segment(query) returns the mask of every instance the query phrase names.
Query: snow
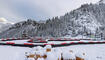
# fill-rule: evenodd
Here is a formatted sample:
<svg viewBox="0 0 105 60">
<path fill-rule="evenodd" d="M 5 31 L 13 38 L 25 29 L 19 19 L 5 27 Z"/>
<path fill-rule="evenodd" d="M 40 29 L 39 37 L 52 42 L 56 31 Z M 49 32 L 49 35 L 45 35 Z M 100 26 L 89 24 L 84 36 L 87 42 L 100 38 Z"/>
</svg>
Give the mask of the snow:
<svg viewBox="0 0 105 60">
<path fill-rule="evenodd" d="M 57 60 L 57 59 L 56 55 L 52 52 L 47 52 L 47 56 L 46 60 Z"/>
<path fill-rule="evenodd" d="M 5 42 L 9 42 L 20 43 L 27 43 L 28 40 L 13 40 L 11 41 L 7 41 Z"/>
<path fill-rule="evenodd" d="M 94 45 L 78 45 L 66 47 L 61 47 L 61 49 L 69 49 L 75 51 L 76 55 L 80 56 L 81 58 L 81 54 L 82 53 L 84 53 L 87 55 L 83 56 L 82 57 L 85 57 L 85 59 L 92 60 L 104 60 L 105 58 L 105 46 L 104 48 L 105 44 L 97 44 L 99 45 L 96 44 Z M 80 53 L 80 52 L 81 52 L 81 53 Z"/>
<path fill-rule="evenodd" d="M 28 60 L 36 60 L 33 58 L 28 58 Z"/>
<path fill-rule="evenodd" d="M 57 49 L 54 49 L 56 57 L 60 59 L 61 57 L 62 50 L 59 49 L 59 48 L 55 48 Z M 58 51 L 59 51 L 59 52 L 58 53 Z"/>
<path fill-rule="evenodd" d="M 56 59 L 61 57 L 60 54 L 62 52 L 63 52 L 63 56 L 66 58 L 71 58 L 75 59 L 75 56 L 82 57 L 80 58 L 85 58 L 87 60 L 104 60 L 105 58 L 105 44 L 94 44 L 90 45 L 73 45 L 75 46 L 71 45 L 73 46 L 60 47 L 52 48 L 53 51 L 45 53 L 49 56 L 48 57 L 47 60 L 50 60 L 48 59 L 52 60 L 51 59 L 56 60 Z M 0 60 L 25 60 L 26 59 L 25 54 L 25 52 L 30 52 L 30 50 L 32 54 L 33 53 L 32 50 L 33 52 L 36 47 L 32 48 L 24 47 L 19 47 L 9 46 L 5 46 L 1 45 L 0 48 Z M 46 49 L 45 48 L 41 48 L 41 51 L 40 49 L 39 54 L 44 54 L 42 49 Z M 74 52 L 72 53 L 71 51 L 69 55 L 68 56 L 68 51 L 70 51 L 70 50 Z M 43 60 L 43 58 L 39 58 L 41 59 L 37 59 L 39 60 Z M 85 55 L 82 54 L 85 53 Z M 31 60 L 33 59 L 28 59 Z"/>
<path fill-rule="evenodd" d="M 104 46 L 105 46 L 105 44 L 94 44 L 94 45 L 75 45 L 76 46 L 58 47 L 58 48 L 54 48 L 52 50 L 55 50 L 55 52 L 53 51 L 47 53 L 48 57 L 47 60 L 50 60 L 52 58 L 52 59 L 54 58 L 54 60 L 56 60 L 56 58 L 60 57 L 59 53 L 62 53 L 59 50 L 62 50 L 63 53 L 63 57 L 69 59 L 69 58 L 75 59 L 75 56 L 79 57 L 84 58 L 85 60 L 104 60 L 105 58 L 104 55 L 105 55 L 104 51 L 105 52 L 105 49 Z M 72 50 L 73 51 L 73 53 L 71 52 L 71 53 L 68 52 L 69 50 Z M 58 51 L 56 51 L 57 49 Z M 54 55 L 54 54 L 56 54 Z M 58 52 L 58 53 L 57 52 Z M 84 55 L 83 54 L 84 54 Z M 54 57 L 55 57 L 55 58 Z"/>
<path fill-rule="evenodd" d="M 63 58 L 66 59 L 76 59 L 75 56 L 75 54 L 71 53 L 70 52 L 65 50 L 63 53 Z"/>
<path fill-rule="evenodd" d="M 39 58 L 36 60 L 45 60 L 43 58 Z"/>
<path fill-rule="evenodd" d="M 105 0 L 100 0 L 100 3 L 105 3 Z"/>
<path fill-rule="evenodd" d="M 46 45 L 45 47 L 46 49 L 49 48 L 51 49 L 53 47 L 50 45 Z"/>
<path fill-rule="evenodd" d="M 25 60 L 25 52 L 29 51 L 30 49 L 31 48 L 22 47 L 18 47 L 6 46 L 0 46 L 0 60 Z"/>
<path fill-rule="evenodd" d="M 95 33 L 96 29 L 100 27 L 101 25 L 91 13 L 88 14 L 90 15 L 82 15 L 79 19 L 75 21 L 75 23 L 80 25 L 83 26 L 78 28 L 83 30 L 84 28 L 82 27 L 86 27 L 86 29 L 92 31 L 90 32 Z M 81 18 L 82 18 L 82 19 L 81 20 Z"/>
<path fill-rule="evenodd" d="M 7 30 L 10 26 L 11 27 L 12 24 L 10 23 L 4 22 L 0 22 L 0 32 Z"/>
</svg>

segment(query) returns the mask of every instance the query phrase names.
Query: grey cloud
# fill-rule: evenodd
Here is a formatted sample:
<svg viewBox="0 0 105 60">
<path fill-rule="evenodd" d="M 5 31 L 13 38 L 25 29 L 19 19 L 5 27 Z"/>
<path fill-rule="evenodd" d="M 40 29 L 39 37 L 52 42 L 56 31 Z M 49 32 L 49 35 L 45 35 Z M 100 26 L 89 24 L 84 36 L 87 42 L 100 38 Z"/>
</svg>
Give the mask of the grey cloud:
<svg viewBox="0 0 105 60">
<path fill-rule="evenodd" d="M 24 20 L 28 18 L 30 18 L 38 20 L 44 20 L 50 18 L 54 16 L 60 16 L 64 14 L 65 14 L 65 13 L 77 8 L 82 4 L 87 3 L 91 3 L 89 2 L 95 3 L 99 1 L 100 0 L 0 0 L 0 17 L 3 17 L 11 21 L 15 21 L 17 20 L 19 21 Z"/>
</svg>

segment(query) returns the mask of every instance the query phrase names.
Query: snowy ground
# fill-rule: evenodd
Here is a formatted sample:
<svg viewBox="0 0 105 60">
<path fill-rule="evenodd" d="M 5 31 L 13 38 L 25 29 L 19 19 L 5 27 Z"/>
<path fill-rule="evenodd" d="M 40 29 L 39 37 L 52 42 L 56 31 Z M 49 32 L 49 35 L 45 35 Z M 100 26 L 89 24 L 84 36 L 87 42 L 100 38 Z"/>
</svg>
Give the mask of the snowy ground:
<svg viewBox="0 0 105 60">
<path fill-rule="evenodd" d="M 93 45 L 73 45 L 75 46 L 71 45 L 73 46 L 63 47 L 56 47 L 60 49 L 66 49 L 64 50 L 68 49 L 72 50 L 76 52 L 81 52 L 86 53 L 86 58 L 87 56 L 88 60 L 105 60 L 105 44 L 97 44 Z M 20 47 L 6 46 L 0 46 L 0 60 L 25 60 L 24 58 L 24 56 L 25 58 L 24 53 L 31 50 L 30 48 L 26 47 Z"/>
<path fill-rule="evenodd" d="M 96 44 L 94 45 L 77 45 L 66 47 L 61 47 L 64 49 L 68 49 L 72 50 L 76 52 L 81 52 L 86 53 L 86 58 L 88 58 L 88 60 L 105 60 L 105 44 Z"/>
<path fill-rule="evenodd" d="M 7 46 L 0 46 L 0 60 L 24 60 L 24 53 L 29 50 L 31 49 L 29 48 L 23 47 L 19 47 Z"/>
</svg>

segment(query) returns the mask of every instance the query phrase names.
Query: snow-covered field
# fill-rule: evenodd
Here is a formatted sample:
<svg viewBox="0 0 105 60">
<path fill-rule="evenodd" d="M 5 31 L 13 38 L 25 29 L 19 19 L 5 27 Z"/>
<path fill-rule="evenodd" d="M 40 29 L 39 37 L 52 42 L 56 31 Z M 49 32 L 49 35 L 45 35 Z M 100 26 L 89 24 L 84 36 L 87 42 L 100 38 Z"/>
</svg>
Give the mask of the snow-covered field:
<svg viewBox="0 0 105 60">
<path fill-rule="evenodd" d="M 93 45 L 94 44 L 90 45 L 75 45 L 64 47 L 56 47 L 59 49 L 63 50 L 64 53 L 66 50 L 72 50 L 76 52 L 81 52 L 86 53 L 86 58 L 89 60 L 105 60 L 105 44 L 97 44 Z M 7 46 L 2 46 L 4 45 L 0 46 L 0 60 L 25 60 L 25 52 L 32 50 L 31 48 L 25 47 L 21 47 Z M 56 49 L 55 47 L 54 49 Z"/>
<path fill-rule="evenodd" d="M 76 52 L 79 52 L 86 53 L 86 58 L 89 60 L 105 60 L 105 44 L 97 44 L 93 45 L 77 45 L 66 47 L 61 47 L 64 49 L 68 49 L 72 50 Z"/>
<path fill-rule="evenodd" d="M 30 50 L 30 48 L 23 47 L 19 47 L 7 46 L 0 46 L 0 60 L 24 60 L 24 54 L 25 52 Z"/>
</svg>

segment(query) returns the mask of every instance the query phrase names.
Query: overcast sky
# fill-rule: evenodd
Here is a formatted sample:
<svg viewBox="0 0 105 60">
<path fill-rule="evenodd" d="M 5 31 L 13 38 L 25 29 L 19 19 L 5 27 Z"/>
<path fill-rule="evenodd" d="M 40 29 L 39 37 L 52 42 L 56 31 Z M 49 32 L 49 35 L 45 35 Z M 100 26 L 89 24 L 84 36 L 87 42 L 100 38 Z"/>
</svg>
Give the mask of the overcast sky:
<svg viewBox="0 0 105 60">
<path fill-rule="evenodd" d="M 70 11 L 79 7 L 80 7 L 81 4 L 90 3 L 95 3 L 99 1 L 100 0 L 0 0 L 0 18 L 4 18 L 8 20 L 9 21 L 14 22 L 23 21 L 21 20 L 26 20 L 27 18 L 31 18 L 37 20 L 37 21 L 40 20 L 45 20 L 52 17 L 56 16 L 60 16 L 66 14 L 64 13 L 70 12 Z"/>
</svg>

